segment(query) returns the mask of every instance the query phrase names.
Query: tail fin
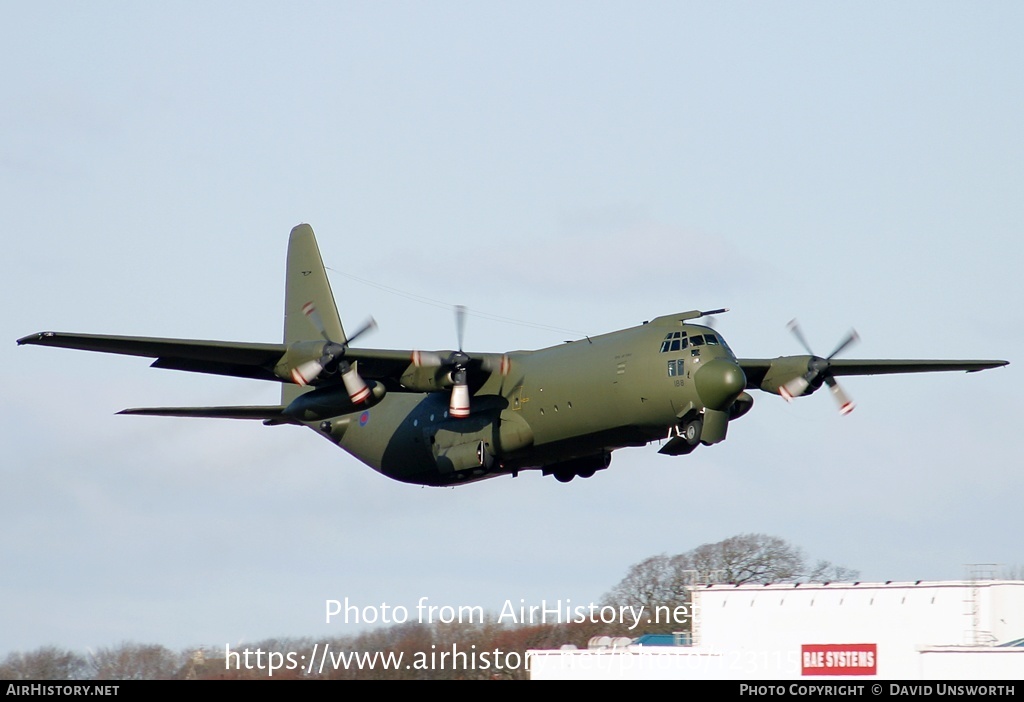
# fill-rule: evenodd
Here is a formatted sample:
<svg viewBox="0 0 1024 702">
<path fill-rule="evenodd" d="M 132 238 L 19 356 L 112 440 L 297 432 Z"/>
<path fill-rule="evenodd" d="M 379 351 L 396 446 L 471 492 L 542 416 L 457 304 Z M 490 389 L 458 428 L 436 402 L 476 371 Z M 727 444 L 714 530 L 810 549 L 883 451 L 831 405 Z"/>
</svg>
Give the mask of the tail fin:
<svg viewBox="0 0 1024 702">
<path fill-rule="evenodd" d="M 303 311 L 303 307 L 313 301 L 322 320 L 326 332 L 332 341 L 343 343 L 347 340 L 312 228 L 307 224 L 301 224 L 291 229 L 287 258 L 283 343 L 288 344 L 299 341 L 320 340 L 322 336 Z M 283 384 L 281 402 L 285 407 L 298 396 L 309 389 L 290 384 Z"/>
</svg>

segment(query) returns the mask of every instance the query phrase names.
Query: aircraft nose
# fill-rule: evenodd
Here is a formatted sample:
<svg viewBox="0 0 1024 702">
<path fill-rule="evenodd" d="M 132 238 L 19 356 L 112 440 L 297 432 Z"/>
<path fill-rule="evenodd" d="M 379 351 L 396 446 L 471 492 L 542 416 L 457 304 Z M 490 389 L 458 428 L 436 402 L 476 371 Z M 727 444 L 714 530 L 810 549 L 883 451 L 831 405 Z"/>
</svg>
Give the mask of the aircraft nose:
<svg viewBox="0 0 1024 702">
<path fill-rule="evenodd" d="M 727 410 L 746 386 L 746 378 L 742 369 L 734 362 L 724 359 L 716 359 L 701 365 L 695 376 L 696 387 L 701 400 L 707 408 L 717 410 Z"/>
</svg>

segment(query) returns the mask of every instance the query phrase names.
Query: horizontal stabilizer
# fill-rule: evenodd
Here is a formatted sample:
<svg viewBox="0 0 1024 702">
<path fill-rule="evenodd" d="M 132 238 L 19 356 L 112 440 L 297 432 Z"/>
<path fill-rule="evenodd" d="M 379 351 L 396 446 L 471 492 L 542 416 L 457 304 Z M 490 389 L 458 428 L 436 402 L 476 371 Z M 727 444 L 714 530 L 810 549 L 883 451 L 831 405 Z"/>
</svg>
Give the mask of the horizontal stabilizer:
<svg viewBox="0 0 1024 702">
<path fill-rule="evenodd" d="M 222 407 L 167 407 L 145 408 L 131 408 L 120 411 L 116 414 L 129 415 L 183 417 L 216 418 L 258 420 L 264 420 L 267 424 L 297 423 L 282 414 L 285 407 L 279 406 L 226 406 Z"/>
</svg>

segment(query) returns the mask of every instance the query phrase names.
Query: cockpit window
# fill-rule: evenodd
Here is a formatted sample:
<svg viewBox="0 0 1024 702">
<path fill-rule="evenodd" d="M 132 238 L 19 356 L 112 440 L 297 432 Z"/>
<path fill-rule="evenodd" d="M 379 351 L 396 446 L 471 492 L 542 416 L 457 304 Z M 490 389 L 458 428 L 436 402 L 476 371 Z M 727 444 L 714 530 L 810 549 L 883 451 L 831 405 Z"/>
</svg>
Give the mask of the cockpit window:
<svg viewBox="0 0 1024 702">
<path fill-rule="evenodd" d="M 688 347 L 688 340 L 686 336 L 686 332 L 680 332 L 672 332 L 666 335 L 664 340 L 661 345 L 660 352 L 663 353 L 685 349 Z"/>
<path fill-rule="evenodd" d="M 729 354 L 734 356 L 733 351 L 722 337 L 708 329 L 706 333 L 687 335 L 687 331 L 677 332 L 671 332 L 667 334 L 661 344 L 660 351 L 662 353 L 681 351 L 691 347 L 710 346 L 720 346 Z"/>
</svg>

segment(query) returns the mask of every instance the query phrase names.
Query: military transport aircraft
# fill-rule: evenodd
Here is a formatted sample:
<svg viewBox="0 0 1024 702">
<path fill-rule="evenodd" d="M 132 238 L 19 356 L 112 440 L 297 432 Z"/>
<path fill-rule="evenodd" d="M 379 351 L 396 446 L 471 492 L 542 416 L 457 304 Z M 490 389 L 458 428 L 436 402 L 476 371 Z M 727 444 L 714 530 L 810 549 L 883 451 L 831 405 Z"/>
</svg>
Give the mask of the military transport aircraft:
<svg viewBox="0 0 1024 702">
<path fill-rule="evenodd" d="M 676 457 L 725 440 L 730 422 L 744 416 L 753 406 L 752 389 L 778 394 L 790 400 L 828 385 L 844 415 L 854 407 L 835 379 L 839 376 L 946 371 L 979 371 L 1008 364 L 1002 360 L 839 360 L 834 358 L 857 338 L 852 332 L 827 358 L 812 353 L 795 322 L 790 327 L 808 354 L 767 359 L 737 358 L 720 334 L 693 321 L 726 310 L 692 311 L 658 317 L 638 326 L 538 350 L 500 353 L 462 351 L 463 309 L 457 308 L 457 351 L 355 349 L 352 344 L 375 325 L 371 322 L 349 335 L 344 331 L 311 226 L 302 223 L 291 231 L 288 249 L 283 343 L 247 343 L 45 332 L 18 339 L 18 344 L 42 345 L 155 358 L 154 367 L 281 382 L 281 404 L 272 406 L 129 408 L 120 414 L 257 419 L 268 425 L 289 424 L 308 427 L 386 476 L 408 483 L 436 486 L 455 485 L 536 468 L 564 483 L 608 467 L 614 450 L 664 440 L 660 453 Z"/>
</svg>

